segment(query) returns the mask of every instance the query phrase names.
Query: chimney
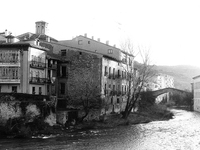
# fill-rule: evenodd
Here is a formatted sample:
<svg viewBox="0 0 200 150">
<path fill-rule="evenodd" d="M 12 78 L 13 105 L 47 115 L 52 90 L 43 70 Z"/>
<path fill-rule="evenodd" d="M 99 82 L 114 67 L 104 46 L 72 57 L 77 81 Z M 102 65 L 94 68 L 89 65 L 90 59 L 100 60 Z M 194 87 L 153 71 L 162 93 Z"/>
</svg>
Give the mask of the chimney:
<svg viewBox="0 0 200 150">
<path fill-rule="evenodd" d="M 100 38 L 96 39 L 99 41 L 97 42 L 100 42 Z"/>
<path fill-rule="evenodd" d="M 92 39 L 94 39 L 94 36 L 92 36 Z"/>
<path fill-rule="evenodd" d="M 87 37 L 87 33 L 85 33 L 84 36 Z"/>
<path fill-rule="evenodd" d="M 106 41 L 106 45 L 109 45 L 109 41 Z"/>
<path fill-rule="evenodd" d="M 116 47 L 115 43 L 113 46 L 114 47 Z"/>
</svg>

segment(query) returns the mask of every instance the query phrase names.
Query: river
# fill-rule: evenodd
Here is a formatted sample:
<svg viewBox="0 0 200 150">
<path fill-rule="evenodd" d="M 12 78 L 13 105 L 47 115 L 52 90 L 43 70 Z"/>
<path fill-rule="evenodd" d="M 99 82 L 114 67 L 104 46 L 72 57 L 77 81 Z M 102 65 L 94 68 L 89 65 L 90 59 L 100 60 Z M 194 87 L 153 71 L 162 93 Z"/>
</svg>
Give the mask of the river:
<svg viewBox="0 0 200 150">
<path fill-rule="evenodd" d="M 71 134 L 63 135 L 59 135 L 55 137 L 44 138 L 34 139 L 0 139 L 0 149 L 3 150 L 33 150 L 49 150 L 47 149 L 63 150 L 67 149 L 72 150 L 127 150 L 200 150 L 200 113 L 174 109 L 173 111 L 175 115 L 174 118 L 168 121 L 157 121 L 145 124 L 132 125 L 128 126 L 122 126 L 112 129 L 93 130 L 83 131 Z"/>
</svg>

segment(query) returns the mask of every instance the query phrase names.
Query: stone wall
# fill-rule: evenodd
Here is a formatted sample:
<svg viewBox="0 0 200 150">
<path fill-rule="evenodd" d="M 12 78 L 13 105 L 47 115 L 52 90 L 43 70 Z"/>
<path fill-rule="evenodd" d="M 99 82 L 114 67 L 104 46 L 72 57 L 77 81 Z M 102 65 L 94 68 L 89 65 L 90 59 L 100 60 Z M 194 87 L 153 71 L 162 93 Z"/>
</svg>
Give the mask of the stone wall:
<svg viewBox="0 0 200 150">
<path fill-rule="evenodd" d="M 39 98 L 38 97 L 34 95 L 30 95 L 32 98 L 27 99 L 25 100 L 29 95 L 25 94 L 14 94 L 10 93 L 12 94 L 1 94 L 0 97 L 0 125 L 2 126 L 6 124 L 8 120 L 17 118 L 21 118 L 23 117 L 26 121 L 27 122 L 32 122 L 35 118 L 40 116 L 44 117 L 44 121 L 48 123 L 48 124 L 52 126 L 53 125 L 57 122 L 56 121 L 55 113 L 52 113 L 50 104 L 51 102 L 52 101 L 47 101 L 39 100 L 38 98 L 37 102 L 34 98 L 36 97 Z M 43 108 L 48 108 L 48 105 L 50 109 L 45 109 Z M 20 95 L 21 98 L 16 98 Z M 24 99 L 23 97 L 22 95 L 24 95 Z"/>
</svg>

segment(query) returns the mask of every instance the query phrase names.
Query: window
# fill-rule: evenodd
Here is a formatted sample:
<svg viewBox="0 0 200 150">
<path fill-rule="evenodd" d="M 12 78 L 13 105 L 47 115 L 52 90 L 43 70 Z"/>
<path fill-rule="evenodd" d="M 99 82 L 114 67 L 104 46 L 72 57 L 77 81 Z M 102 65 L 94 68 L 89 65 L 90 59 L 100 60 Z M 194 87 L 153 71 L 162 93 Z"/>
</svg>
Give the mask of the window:
<svg viewBox="0 0 200 150">
<path fill-rule="evenodd" d="M 120 70 L 118 70 L 118 77 L 120 77 Z"/>
<path fill-rule="evenodd" d="M 115 91 L 115 85 L 113 85 L 113 91 Z"/>
<path fill-rule="evenodd" d="M 43 94 L 42 93 L 42 87 L 39 87 L 39 95 Z"/>
<path fill-rule="evenodd" d="M 66 66 L 62 66 L 61 70 L 62 72 L 62 77 L 66 77 Z"/>
<path fill-rule="evenodd" d="M 80 41 L 79 39 L 78 44 L 78 45 L 82 45 L 83 44 L 81 39 Z"/>
<path fill-rule="evenodd" d="M 90 41 L 88 41 L 88 44 L 90 44 Z"/>
<path fill-rule="evenodd" d="M 17 86 L 12 86 L 12 92 L 17 93 Z"/>
<path fill-rule="evenodd" d="M 32 87 L 32 94 L 35 94 L 35 87 Z"/>
<path fill-rule="evenodd" d="M 60 94 L 65 94 L 65 83 L 60 83 Z"/>
<path fill-rule="evenodd" d="M 66 56 L 66 49 L 62 50 L 61 51 L 61 56 Z"/>
<path fill-rule="evenodd" d="M 105 66 L 104 75 L 106 76 L 108 74 L 107 70 L 107 66 Z"/>
<path fill-rule="evenodd" d="M 109 89 L 111 89 L 111 84 L 109 84 Z"/>
<path fill-rule="evenodd" d="M 109 67 L 109 75 L 111 75 L 111 67 Z"/>
<path fill-rule="evenodd" d="M 112 49 L 108 49 L 108 54 L 113 54 L 113 50 Z"/>
<path fill-rule="evenodd" d="M 115 68 L 113 68 L 113 78 L 115 78 Z"/>
<path fill-rule="evenodd" d="M 108 93 L 107 92 L 107 85 L 105 83 L 105 86 L 104 91 L 105 89 L 104 94 Z"/>
<path fill-rule="evenodd" d="M 120 98 L 117 98 L 117 102 L 118 104 L 120 100 L 118 99 Z"/>
</svg>

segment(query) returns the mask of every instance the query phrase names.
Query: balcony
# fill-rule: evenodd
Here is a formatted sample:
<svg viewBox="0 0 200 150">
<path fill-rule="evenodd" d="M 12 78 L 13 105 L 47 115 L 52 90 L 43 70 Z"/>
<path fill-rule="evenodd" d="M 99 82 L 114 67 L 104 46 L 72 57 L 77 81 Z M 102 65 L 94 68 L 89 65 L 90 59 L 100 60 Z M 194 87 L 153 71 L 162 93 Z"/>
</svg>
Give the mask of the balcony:
<svg viewBox="0 0 200 150">
<path fill-rule="evenodd" d="M 46 83 L 46 78 L 32 77 L 31 76 L 30 81 L 29 83 L 34 84 L 42 84 Z"/>
<path fill-rule="evenodd" d="M 45 68 L 45 63 L 35 61 L 31 61 L 30 67 L 34 68 L 43 69 Z"/>
<path fill-rule="evenodd" d="M 18 77 L 8 78 L 10 77 L 0 77 L 0 83 L 20 83 L 20 78 Z"/>
</svg>

